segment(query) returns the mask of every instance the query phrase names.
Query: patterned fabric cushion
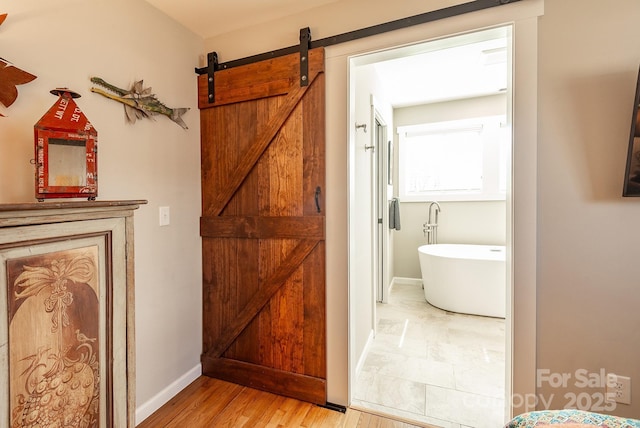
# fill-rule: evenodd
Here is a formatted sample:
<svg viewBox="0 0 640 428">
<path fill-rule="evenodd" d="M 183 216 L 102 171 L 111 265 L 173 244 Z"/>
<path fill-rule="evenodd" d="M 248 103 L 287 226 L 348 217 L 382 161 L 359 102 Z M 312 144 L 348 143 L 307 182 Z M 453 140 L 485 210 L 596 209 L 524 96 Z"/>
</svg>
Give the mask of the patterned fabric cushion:
<svg viewBox="0 0 640 428">
<path fill-rule="evenodd" d="M 550 425 L 567 424 L 567 428 L 569 427 L 576 428 L 578 424 L 590 426 L 597 426 L 603 428 L 640 428 L 640 421 L 638 420 L 571 409 L 564 409 L 562 410 L 554 410 L 536 411 L 522 414 L 512 419 L 504 428 L 542 428 L 546 425 Z"/>
</svg>

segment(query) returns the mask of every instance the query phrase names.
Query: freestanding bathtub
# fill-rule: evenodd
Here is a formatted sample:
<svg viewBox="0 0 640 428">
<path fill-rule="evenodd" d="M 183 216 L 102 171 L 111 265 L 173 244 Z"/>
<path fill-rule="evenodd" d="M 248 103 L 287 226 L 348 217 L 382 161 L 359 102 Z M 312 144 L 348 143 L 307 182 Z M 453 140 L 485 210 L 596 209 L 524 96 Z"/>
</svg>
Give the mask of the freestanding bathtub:
<svg viewBox="0 0 640 428">
<path fill-rule="evenodd" d="M 444 310 L 461 313 L 504 318 L 506 306 L 506 289 L 505 246 L 454 244 L 433 244 L 420 246 L 418 250 L 425 297 L 430 304 Z"/>
</svg>

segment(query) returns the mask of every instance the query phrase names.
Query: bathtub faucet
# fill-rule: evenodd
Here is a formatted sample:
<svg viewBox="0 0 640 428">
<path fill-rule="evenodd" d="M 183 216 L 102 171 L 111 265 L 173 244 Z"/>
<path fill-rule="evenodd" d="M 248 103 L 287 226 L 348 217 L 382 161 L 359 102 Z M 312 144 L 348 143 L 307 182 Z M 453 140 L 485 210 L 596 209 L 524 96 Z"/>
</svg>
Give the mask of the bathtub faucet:
<svg viewBox="0 0 640 428">
<path fill-rule="evenodd" d="M 431 201 L 428 206 L 428 218 L 427 222 L 423 224 L 423 233 L 426 238 L 427 236 L 427 244 L 437 244 L 438 215 L 441 210 L 439 203 L 435 201 Z"/>
</svg>

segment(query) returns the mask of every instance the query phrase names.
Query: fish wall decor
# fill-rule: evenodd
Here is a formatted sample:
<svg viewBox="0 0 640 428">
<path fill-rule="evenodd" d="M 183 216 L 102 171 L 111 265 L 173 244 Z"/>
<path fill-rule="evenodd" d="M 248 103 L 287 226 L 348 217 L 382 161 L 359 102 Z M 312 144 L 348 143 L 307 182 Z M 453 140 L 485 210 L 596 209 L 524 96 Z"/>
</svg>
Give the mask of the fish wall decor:
<svg viewBox="0 0 640 428">
<path fill-rule="evenodd" d="M 159 114 L 166 116 L 184 129 L 188 129 L 187 124 L 182 120 L 182 115 L 187 112 L 190 108 L 170 108 L 158 100 L 155 95 L 151 93 L 151 88 L 143 88 L 143 80 L 136 81 L 132 86 L 130 90 L 125 90 L 112 85 L 98 77 L 91 77 L 91 82 L 108 90 L 108 92 L 100 88 L 92 87 L 90 91 L 99 94 L 105 97 L 119 102 L 124 105 L 125 115 L 128 123 L 135 123 L 136 119 L 147 118 L 152 118 L 152 116 Z"/>
</svg>

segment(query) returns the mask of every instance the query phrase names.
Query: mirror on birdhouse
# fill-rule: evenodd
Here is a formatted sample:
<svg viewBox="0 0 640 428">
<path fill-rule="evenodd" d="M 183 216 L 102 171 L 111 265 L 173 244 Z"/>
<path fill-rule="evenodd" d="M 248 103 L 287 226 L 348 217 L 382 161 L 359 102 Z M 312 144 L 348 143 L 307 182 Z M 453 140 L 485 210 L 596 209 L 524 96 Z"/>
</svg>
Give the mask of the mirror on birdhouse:
<svg viewBox="0 0 640 428">
<path fill-rule="evenodd" d="M 48 149 L 49 167 L 48 175 L 49 183 L 55 186 L 86 186 L 86 140 L 56 139 L 50 137 Z"/>
</svg>

